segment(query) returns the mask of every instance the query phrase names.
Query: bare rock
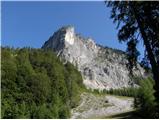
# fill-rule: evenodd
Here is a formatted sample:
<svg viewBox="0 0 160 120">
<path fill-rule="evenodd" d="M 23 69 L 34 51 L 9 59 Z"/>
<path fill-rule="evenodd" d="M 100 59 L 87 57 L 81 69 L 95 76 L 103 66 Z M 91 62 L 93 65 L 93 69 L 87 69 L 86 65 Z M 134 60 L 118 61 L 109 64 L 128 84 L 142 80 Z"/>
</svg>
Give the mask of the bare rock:
<svg viewBox="0 0 160 120">
<path fill-rule="evenodd" d="M 87 88 L 103 90 L 103 89 L 107 89 L 107 90 L 111 88 L 114 89 L 126 87 L 137 86 L 135 82 L 129 77 L 129 73 L 127 67 L 126 68 L 127 61 L 125 52 L 118 50 L 106 47 L 100 46 L 102 45 L 97 45 L 92 38 L 85 38 L 75 33 L 74 27 L 72 26 L 67 26 L 61 28 L 50 37 L 48 41 L 46 41 L 44 45 L 41 47 L 44 49 L 51 49 L 56 52 L 59 57 L 67 62 L 68 61 L 75 65 L 82 74 L 83 80 L 83 82 Z M 139 70 L 134 69 L 134 75 L 136 76 L 140 76 L 140 77 L 144 76 L 144 69 L 138 64 L 137 64 Z"/>
</svg>

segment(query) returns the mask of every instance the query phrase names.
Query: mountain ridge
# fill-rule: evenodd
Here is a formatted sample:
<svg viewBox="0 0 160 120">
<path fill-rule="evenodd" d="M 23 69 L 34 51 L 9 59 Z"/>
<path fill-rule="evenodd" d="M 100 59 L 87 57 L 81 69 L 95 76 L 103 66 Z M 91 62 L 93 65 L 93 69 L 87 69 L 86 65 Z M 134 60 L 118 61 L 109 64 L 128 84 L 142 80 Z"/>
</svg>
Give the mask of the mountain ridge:
<svg viewBox="0 0 160 120">
<path fill-rule="evenodd" d="M 83 82 L 84 84 L 87 88 L 103 90 L 104 89 L 116 89 L 126 87 L 138 86 L 137 85 L 129 76 L 129 73 L 127 68 L 126 65 L 128 62 L 126 58 L 126 53 L 123 51 L 107 47 L 103 47 L 102 45 L 96 44 L 94 40 L 91 38 L 85 38 L 82 36 L 78 35 L 75 31 L 73 26 L 66 26 L 61 28 L 57 31 L 50 37 L 48 41 L 46 41 L 42 47 L 42 49 L 51 49 L 56 52 L 57 56 L 66 61 L 64 63 L 68 61 L 75 65 L 81 73 L 83 78 Z M 134 69 L 134 75 L 140 77 L 144 76 L 145 71 L 144 70 L 138 63 L 137 65 L 139 70 Z"/>
<path fill-rule="evenodd" d="M 113 50 L 121 53 L 126 54 L 126 52 L 122 50 L 115 48 L 110 47 L 105 45 L 105 46 L 101 44 L 97 43 L 96 44 L 96 45 L 101 47 Z M 54 32 L 52 35 L 52 37 L 51 35 L 47 41 L 44 41 L 46 42 L 42 45 L 42 49 L 44 45 L 47 44 L 48 40 L 50 40 L 53 36 L 54 35 L 59 31 L 61 31 L 63 28 L 64 30 L 70 27 L 74 27 L 73 28 L 75 27 L 71 25 L 66 25 L 68 26 L 64 26 L 58 29 L 58 31 Z M 87 40 L 87 38 L 91 38 L 93 40 L 95 39 L 93 39 L 90 37 L 85 37 L 78 33 L 76 33 L 76 36 L 84 39 Z"/>
</svg>

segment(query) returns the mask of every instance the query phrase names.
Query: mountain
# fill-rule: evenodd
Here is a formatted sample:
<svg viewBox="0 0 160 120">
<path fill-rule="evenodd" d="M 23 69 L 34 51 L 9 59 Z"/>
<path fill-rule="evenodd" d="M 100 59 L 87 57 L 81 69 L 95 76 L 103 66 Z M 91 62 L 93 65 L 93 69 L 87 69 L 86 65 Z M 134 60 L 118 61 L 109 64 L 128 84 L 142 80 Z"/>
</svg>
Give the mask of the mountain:
<svg viewBox="0 0 160 120">
<path fill-rule="evenodd" d="M 104 89 L 117 89 L 125 87 L 137 86 L 137 82 L 133 80 L 133 77 L 129 77 L 129 73 L 126 65 L 128 62 L 126 58 L 128 56 L 122 51 L 106 47 L 96 44 L 92 38 L 86 38 L 76 33 L 73 26 L 66 26 L 61 28 L 57 31 L 46 41 L 42 47 L 42 49 L 50 49 L 56 52 L 57 56 L 62 60 L 64 60 L 64 64 L 68 61 L 78 68 L 77 69 L 81 72 L 83 78 L 83 82 L 84 84 L 87 88 L 103 90 Z M 134 73 L 133 71 L 135 77 L 141 77 L 145 76 L 145 72 L 143 68 L 138 64 L 137 65 L 138 69 L 134 69 Z"/>
</svg>

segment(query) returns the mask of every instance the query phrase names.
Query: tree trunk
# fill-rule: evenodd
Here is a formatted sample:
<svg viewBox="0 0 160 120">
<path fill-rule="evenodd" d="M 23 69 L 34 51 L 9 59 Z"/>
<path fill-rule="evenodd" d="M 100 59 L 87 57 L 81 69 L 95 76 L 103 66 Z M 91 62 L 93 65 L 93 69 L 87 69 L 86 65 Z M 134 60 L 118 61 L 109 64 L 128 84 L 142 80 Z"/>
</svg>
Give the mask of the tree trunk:
<svg viewBox="0 0 160 120">
<path fill-rule="evenodd" d="M 147 40 L 147 36 L 144 30 L 143 23 L 143 22 L 140 18 L 140 17 L 137 13 L 139 12 L 135 10 L 137 10 L 135 6 L 131 2 L 131 6 L 133 9 L 133 10 L 135 17 L 136 21 L 137 19 L 138 26 L 144 42 L 145 48 L 146 46 L 146 52 L 147 50 L 149 60 L 152 68 L 152 72 L 154 77 L 155 82 L 155 86 L 154 86 L 156 91 L 155 94 L 156 101 L 159 103 L 159 65 L 157 64 L 160 64 L 156 62 L 155 57 L 151 48 L 151 46 L 148 39 Z M 151 20 L 150 22 L 152 22 Z"/>
</svg>

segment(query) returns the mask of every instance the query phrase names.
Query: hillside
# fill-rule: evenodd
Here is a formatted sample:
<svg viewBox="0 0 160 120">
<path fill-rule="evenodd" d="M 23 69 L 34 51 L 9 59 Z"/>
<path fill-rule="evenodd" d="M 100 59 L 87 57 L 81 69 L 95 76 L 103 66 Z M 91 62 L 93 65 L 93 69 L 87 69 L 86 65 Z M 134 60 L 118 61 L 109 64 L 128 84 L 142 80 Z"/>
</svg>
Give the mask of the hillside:
<svg viewBox="0 0 160 120">
<path fill-rule="evenodd" d="M 5 47 L 1 47 L 1 74 L 2 72 L 1 81 L 1 93 L 2 103 L 1 118 L 39 118 L 43 119 L 48 118 L 105 118 L 114 115 L 132 111 L 136 108 L 140 110 L 140 115 L 144 111 L 146 113 L 154 113 L 155 117 L 154 108 L 157 105 L 154 102 L 154 92 L 153 87 L 154 83 L 151 78 L 144 80 L 149 74 L 137 62 L 137 69 L 133 68 L 133 76 L 129 76 L 129 71 L 127 67 L 127 55 L 122 51 L 98 45 L 90 38 L 85 38 L 75 33 L 74 28 L 75 27 L 69 26 L 61 28 L 50 37 L 48 41 L 45 42 L 41 49 L 25 48 L 17 49 Z M 107 94 L 134 97 L 135 101 L 131 98 L 124 99 L 111 96 Z M 100 97 L 94 95 L 94 92 L 103 95 Z M 153 105 L 153 109 L 149 107 Z M 153 114 L 149 114 L 150 118 Z M 90 92 L 87 95 L 86 92 Z M 105 103 L 104 101 L 109 101 Z"/>
<path fill-rule="evenodd" d="M 34 49 L 26 48 L 21 49 L 1 48 L 1 55 L 2 56 L 1 63 L 2 67 L 1 70 L 2 74 L 1 83 L 1 102 L 2 104 L 1 118 L 8 118 L 12 119 L 21 118 L 34 118 L 38 119 L 39 118 L 43 119 L 48 118 L 70 118 L 70 109 L 78 105 L 78 102 L 80 98 L 80 91 L 83 87 L 81 74 L 77 71 L 75 67 L 69 63 L 63 65 L 60 61 L 54 54 L 54 53 L 50 51 L 46 51 L 38 49 Z"/>
</svg>

